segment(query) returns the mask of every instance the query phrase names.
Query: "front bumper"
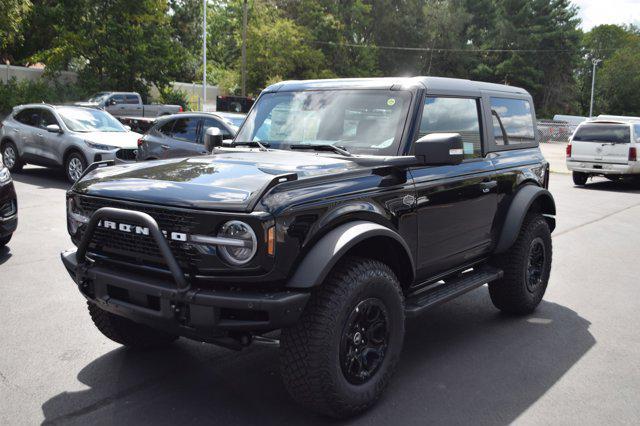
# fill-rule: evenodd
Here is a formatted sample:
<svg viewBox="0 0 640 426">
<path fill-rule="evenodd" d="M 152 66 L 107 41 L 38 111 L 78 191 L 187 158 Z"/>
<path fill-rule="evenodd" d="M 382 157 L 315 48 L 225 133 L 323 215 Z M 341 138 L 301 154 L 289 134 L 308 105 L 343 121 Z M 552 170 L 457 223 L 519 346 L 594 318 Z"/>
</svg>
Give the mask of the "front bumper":
<svg viewBox="0 0 640 426">
<path fill-rule="evenodd" d="M 18 219 L 17 215 L 18 211 L 17 198 L 13 184 L 11 181 L 3 185 L 0 185 L 0 238 L 5 237 L 15 232 L 17 227 Z"/>
<path fill-rule="evenodd" d="M 261 333 L 292 325 L 298 320 L 310 296 L 306 291 L 268 291 L 216 290 L 192 288 L 169 249 L 167 243 L 153 218 L 142 213 L 110 208 L 101 208 L 94 213 L 76 250 L 69 250 L 61 254 L 62 262 L 85 298 L 114 314 L 176 334 L 198 340 L 219 343 L 219 339 L 234 333 Z M 87 258 L 86 250 L 98 221 L 105 216 L 113 218 L 125 217 L 142 223 L 149 228 L 172 273 L 173 279 L 160 278 L 152 275 L 126 271 Z"/>
</svg>

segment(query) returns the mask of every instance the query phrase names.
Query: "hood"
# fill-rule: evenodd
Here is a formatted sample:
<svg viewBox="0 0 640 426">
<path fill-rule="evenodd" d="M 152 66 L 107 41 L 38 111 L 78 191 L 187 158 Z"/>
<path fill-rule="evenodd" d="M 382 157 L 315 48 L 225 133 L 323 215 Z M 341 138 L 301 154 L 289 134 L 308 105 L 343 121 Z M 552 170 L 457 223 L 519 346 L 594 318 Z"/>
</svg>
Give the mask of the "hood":
<svg viewBox="0 0 640 426">
<path fill-rule="evenodd" d="M 254 201 L 258 200 L 272 180 L 279 175 L 295 173 L 299 180 L 315 176 L 331 175 L 365 168 L 348 157 L 340 158 L 317 154 L 275 150 L 264 152 L 255 149 L 241 152 L 229 152 L 200 157 L 139 163 L 98 169 L 89 174 L 72 188 L 76 193 L 157 204 L 194 208 L 234 211 L 247 211 L 251 209 Z"/>
<path fill-rule="evenodd" d="M 83 139 L 93 143 L 113 146 L 126 149 L 137 149 L 137 141 L 142 135 L 138 133 L 130 131 L 125 132 L 98 132 L 78 133 Z"/>
</svg>

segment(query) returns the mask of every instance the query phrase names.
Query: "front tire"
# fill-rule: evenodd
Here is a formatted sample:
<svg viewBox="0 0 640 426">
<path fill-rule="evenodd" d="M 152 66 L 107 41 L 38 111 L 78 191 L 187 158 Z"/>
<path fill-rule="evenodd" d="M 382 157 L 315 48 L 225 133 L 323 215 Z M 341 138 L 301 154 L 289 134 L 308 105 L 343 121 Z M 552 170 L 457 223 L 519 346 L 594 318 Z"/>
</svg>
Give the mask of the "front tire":
<svg viewBox="0 0 640 426">
<path fill-rule="evenodd" d="M 74 183 L 78 180 L 86 168 L 87 166 L 87 161 L 81 153 L 77 152 L 73 152 L 68 155 L 65 161 L 65 176 L 69 182 Z"/>
<path fill-rule="evenodd" d="M 498 267 L 503 268 L 504 274 L 502 279 L 489 283 L 489 293 L 494 306 L 504 312 L 517 315 L 524 315 L 533 312 L 542 300 L 547 287 L 551 268 L 552 252 L 551 232 L 547 223 L 543 216 L 539 214 L 529 214 L 525 219 L 515 243 L 507 252 L 497 257 L 494 261 Z"/>
<path fill-rule="evenodd" d="M 113 314 L 102 309 L 92 302 L 87 302 L 90 315 L 95 325 L 102 334 L 112 340 L 125 346 L 138 349 L 145 349 L 166 347 L 178 338 L 178 336 L 164 332 Z"/>
<path fill-rule="evenodd" d="M 13 142 L 5 142 L 2 146 L 2 159 L 5 166 L 11 173 L 15 173 L 21 171 L 24 165 L 24 163 L 20 157 L 18 150 L 16 146 Z"/>
<path fill-rule="evenodd" d="M 402 292 L 397 278 L 388 266 L 378 261 L 359 258 L 348 258 L 337 266 L 322 286 L 316 289 L 300 319 L 294 326 L 282 330 L 281 339 L 281 370 L 284 384 L 294 400 L 315 412 L 337 418 L 352 416 L 365 410 L 374 404 L 385 389 L 395 370 L 401 350 L 404 336 L 404 306 Z"/>
<path fill-rule="evenodd" d="M 589 176 L 587 173 L 579 172 L 574 171 L 572 174 L 573 181 L 575 185 L 581 186 L 585 185 L 587 181 Z"/>
</svg>

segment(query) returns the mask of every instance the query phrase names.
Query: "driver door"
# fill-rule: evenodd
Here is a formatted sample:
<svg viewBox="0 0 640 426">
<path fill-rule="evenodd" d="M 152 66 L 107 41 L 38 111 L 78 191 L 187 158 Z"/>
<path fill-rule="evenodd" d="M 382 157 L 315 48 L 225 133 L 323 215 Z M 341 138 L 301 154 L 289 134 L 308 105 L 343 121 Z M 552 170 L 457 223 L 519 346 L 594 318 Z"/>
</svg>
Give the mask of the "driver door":
<svg viewBox="0 0 640 426">
<path fill-rule="evenodd" d="M 45 128 L 49 125 L 57 125 L 61 128 L 60 124 L 52 112 L 47 109 L 41 109 L 40 114 L 40 119 L 36 133 L 36 142 L 39 146 L 42 157 L 48 161 L 61 165 L 63 164 L 63 152 L 62 142 L 63 134 L 50 132 Z"/>
<path fill-rule="evenodd" d="M 425 99 L 419 137 L 433 133 L 458 133 L 462 136 L 465 156 L 463 163 L 458 165 L 426 166 L 412 168 L 411 173 L 415 182 L 418 229 L 417 266 L 419 279 L 425 279 L 447 271 L 457 266 L 469 263 L 487 253 L 491 244 L 491 227 L 497 208 L 497 183 L 492 162 L 483 156 L 483 130 L 481 124 L 481 97 L 462 97 L 430 96 Z"/>
</svg>

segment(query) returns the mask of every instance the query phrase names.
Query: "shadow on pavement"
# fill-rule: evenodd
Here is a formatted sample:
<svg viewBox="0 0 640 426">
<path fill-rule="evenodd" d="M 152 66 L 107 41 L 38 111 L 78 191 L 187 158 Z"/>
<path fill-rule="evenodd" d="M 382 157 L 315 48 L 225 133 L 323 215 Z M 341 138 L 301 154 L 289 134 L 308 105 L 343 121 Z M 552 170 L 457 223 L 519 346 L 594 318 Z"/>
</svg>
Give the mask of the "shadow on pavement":
<svg viewBox="0 0 640 426">
<path fill-rule="evenodd" d="M 57 168 L 48 168 L 33 166 L 26 166 L 23 170 L 17 173 L 12 173 L 12 177 L 14 181 L 31 185 L 41 188 L 54 188 L 67 190 L 72 186 L 65 178 L 63 171 Z"/>
<path fill-rule="evenodd" d="M 626 193 L 640 193 L 640 180 L 632 181 L 621 181 L 599 180 L 595 181 L 589 180 L 586 185 L 582 186 L 576 186 L 577 188 L 591 190 L 595 190 L 615 192 Z"/>
<path fill-rule="evenodd" d="M 554 385 L 596 342 L 589 330 L 590 323 L 568 308 L 544 301 L 534 315 L 522 318 L 509 317 L 495 312 L 484 289 L 435 309 L 408 324 L 404 350 L 396 377 L 378 405 L 360 417 L 350 420 L 347 424 L 507 424 L 513 421 Z M 185 340 L 181 341 L 165 351 L 143 353 L 122 349 L 113 350 L 90 363 L 77 373 L 78 380 L 90 388 L 79 392 L 64 392 L 45 402 L 42 407 L 46 423 L 85 424 L 172 424 L 176 423 L 205 424 L 337 424 L 309 413 L 292 403 L 279 379 L 277 349 L 256 347 L 237 353 Z"/>
</svg>

